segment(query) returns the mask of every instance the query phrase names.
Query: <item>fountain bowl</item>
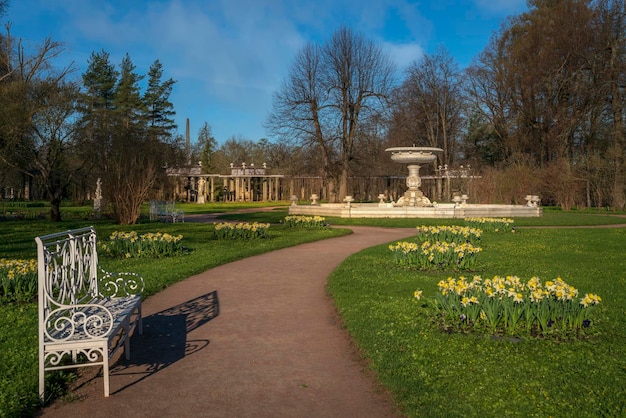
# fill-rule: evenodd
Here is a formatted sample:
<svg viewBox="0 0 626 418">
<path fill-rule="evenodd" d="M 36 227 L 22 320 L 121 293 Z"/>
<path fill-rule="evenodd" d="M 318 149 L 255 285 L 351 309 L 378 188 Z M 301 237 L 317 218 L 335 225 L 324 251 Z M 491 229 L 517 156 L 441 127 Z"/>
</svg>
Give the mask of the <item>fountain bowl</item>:
<svg viewBox="0 0 626 418">
<path fill-rule="evenodd" d="M 444 151 L 440 148 L 430 147 L 392 147 L 385 150 L 387 152 L 391 152 L 391 160 L 398 163 L 413 164 L 422 164 L 432 162 L 437 159 L 436 153 L 440 153 Z"/>
</svg>

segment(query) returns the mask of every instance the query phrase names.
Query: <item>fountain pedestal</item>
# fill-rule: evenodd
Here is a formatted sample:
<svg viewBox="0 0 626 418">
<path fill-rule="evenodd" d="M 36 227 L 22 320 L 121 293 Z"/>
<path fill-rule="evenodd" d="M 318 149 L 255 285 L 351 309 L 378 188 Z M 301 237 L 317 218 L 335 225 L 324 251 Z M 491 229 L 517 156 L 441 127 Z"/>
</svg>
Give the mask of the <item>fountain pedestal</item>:
<svg viewBox="0 0 626 418">
<path fill-rule="evenodd" d="M 419 175 L 420 165 L 412 164 L 408 166 L 409 174 L 406 180 L 406 182 L 408 189 L 404 194 L 404 201 L 407 204 L 399 206 L 431 206 L 431 202 L 423 193 L 420 189 L 421 185 L 421 178 Z"/>
<path fill-rule="evenodd" d="M 423 193 L 420 189 L 421 183 L 421 179 L 419 175 L 420 164 L 436 161 L 437 157 L 435 153 L 444 151 L 440 148 L 424 147 L 393 147 L 385 150 L 392 153 L 391 158 L 393 162 L 404 163 L 408 164 L 408 169 L 409 173 L 406 182 L 408 189 L 400 199 L 396 202 L 396 206 L 427 207 L 432 206 L 431 202 Z"/>
</svg>

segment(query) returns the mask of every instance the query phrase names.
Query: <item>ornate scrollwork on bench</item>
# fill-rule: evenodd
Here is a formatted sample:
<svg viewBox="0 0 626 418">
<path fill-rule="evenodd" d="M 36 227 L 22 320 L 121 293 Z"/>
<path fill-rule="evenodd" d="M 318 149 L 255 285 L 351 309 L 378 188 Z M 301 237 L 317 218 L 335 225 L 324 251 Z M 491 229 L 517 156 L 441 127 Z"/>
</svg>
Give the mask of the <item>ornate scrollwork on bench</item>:
<svg viewBox="0 0 626 418">
<path fill-rule="evenodd" d="M 44 334 L 49 340 L 58 342 L 76 339 L 84 340 L 98 338 L 98 339 L 107 338 L 113 329 L 114 321 L 112 313 L 106 308 L 97 304 L 85 304 L 72 307 L 59 308 L 49 313 L 45 319 Z"/>
<path fill-rule="evenodd" d="M 145 286 L 143 278 L 138 274 L 130 272 L 108 272 L 101 268 L 100 271 L 103 275 L 100 280 L 100 297 L 126 297 L 139 294 L 143 292 Z"/>
</svg>

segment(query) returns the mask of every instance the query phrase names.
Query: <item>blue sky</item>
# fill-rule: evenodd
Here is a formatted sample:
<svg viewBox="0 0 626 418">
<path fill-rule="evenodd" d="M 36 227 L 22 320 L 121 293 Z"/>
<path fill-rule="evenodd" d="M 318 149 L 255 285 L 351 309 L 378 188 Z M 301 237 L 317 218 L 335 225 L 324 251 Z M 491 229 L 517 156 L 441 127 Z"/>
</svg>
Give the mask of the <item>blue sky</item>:
<svg viewBox="0 0 626 418">
<path fill-rule="evenodd" d="M 255 141 L 267 136 L 262 126 L 271 110 L 272 96 L 283 80 L 297 51 L 308 42 L 325 42 L 340 25 L 348 26 L 381 45 L 401 70 L 426 53 L 433 53 L 441 44 L 448 49 L 461 68 L 468 66 L 473 58 L 485 47 L 491 35 L 508 16 L 526 11 L 526 0 L 187 0 L 9 0 L 8 14 L 2 19 L 11 23 L 13 36 L 22 38 L 24 43 L 34 47 L 47 37 L 64 44 L 64 51 L 56 63 L 63 66 L 73 62 L 77 78 L 84 72 L 92 51 L 108 51 L 113 64 L 118 65 L 125 54 L 129 54 L 139 73 L 146 74 L 150 65 L 158 58 L 164 66 L 164 78 L 177 80 L 171 99 L 177 113 L 176 119 L 181 135 L 185 130 L 185 120 L 189 117 L 192 141 L 205 121 L 209 123 L 219 143 L 234 136 Z"/>
</svg>

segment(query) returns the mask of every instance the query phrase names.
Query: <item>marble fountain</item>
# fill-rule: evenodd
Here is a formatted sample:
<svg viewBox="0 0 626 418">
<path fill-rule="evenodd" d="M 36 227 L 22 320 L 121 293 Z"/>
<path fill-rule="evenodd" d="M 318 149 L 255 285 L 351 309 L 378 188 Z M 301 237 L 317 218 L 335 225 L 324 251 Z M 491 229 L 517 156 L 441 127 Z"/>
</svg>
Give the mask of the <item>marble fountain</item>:
<svg viewBox="0 0 626 418">
<path fill-rule="evenodd" d="M 405 193 L 394 202 L 388 202 L 384 194 L 378 195 L 379 203 L 356 203 L 352 196 L 347 196 L 342 203 L 318 203 L 318 195 L 312 195 L 310 204 L 297 204 L 297 196 L 292 197 L 292 204 L 289 208 L 289 215 L 309 215 L 330 216 L 346 218 L 458 218 L 481 217 L 540 217 L 542 213 L 539 197 L 534 195 L 526 196 L 527 205 L 483 204 L 471 204 L 467 195 L 455 196 L 452 203 L 439 203 L 431 202 L 420 189 L 421 183 L 419 172 L 421 165 L 436 161 L 438 154 L 444 152 L 439 147 L 396 147 L 385 149 L 390 152 L 392 161 L 403 164 L 407 164 L 408 174 L 406 181 L 407 189 Z"/>
</svg>

